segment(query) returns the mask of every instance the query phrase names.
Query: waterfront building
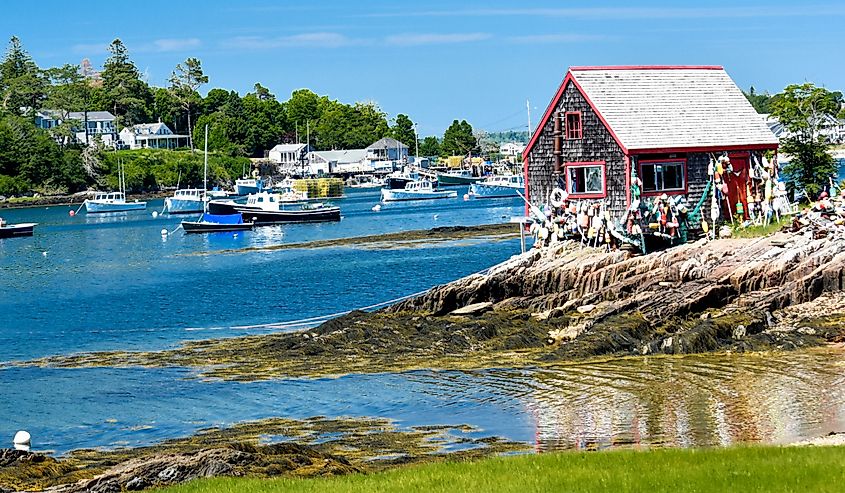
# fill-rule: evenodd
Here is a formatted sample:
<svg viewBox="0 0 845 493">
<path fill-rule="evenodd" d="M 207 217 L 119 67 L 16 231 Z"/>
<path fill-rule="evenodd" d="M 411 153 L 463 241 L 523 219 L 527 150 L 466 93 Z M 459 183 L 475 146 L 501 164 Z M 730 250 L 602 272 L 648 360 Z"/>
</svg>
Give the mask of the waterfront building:
<svg viewBox="0 0 845 493">
<path fill-rule="evenodd" d="M 571 67 L 546 110 L 525 150 L 523 162 L 528 197 L 531 203 L 540 206 L 549 202 L 553 189 L 562 188 L 571 200 L 587 199 L 600 202 L 616 218 L 620 218 L 632 204 L 632 178 L 640 181 L 643 198 L 684 195 L 690 207 L 699 202 L 712 179 L 708 170 L 714 157 L 728 156 L 732 167 L 731 172 L 723 177 L 732 206 L 738 202 L 747 205 L 746 184 L 752 164 L 761 162 L 763 152 L 778 150 L 778 140 L 723 68 L 718 66 Z"/>
<path fill-rule="evenodd" d="M 278 166 L 278 173 L 286 175 L 301 175 L 304 171 L 307 153 L 311 149 L 305 144 L 278 144 L 268 151 L 268 159 Z"/>
<path fill-rule="evenodd" d="M 35 112 L 35 125 L 40 128 L 49 129 L 57 127 L 65 121 L 74 121 L 72 130 L 78 143 L 92 143 L 97 137 L 105 146 L 114 146 L 118 139 L 114 115 L 107 111 L 69 112 L 65 118 L 60 110 L 45 109 Z"/>
<path fill-rule="evenodd" d="M 372 161 L 380 161 L 407 162 L 409 154 L 409 150 L 408 146 L 397 140 L 389 137 L 385 137 L 375 142 L 366 148 L 367 154 L 367 158 Z"/>
<path fill-rule="evenodd" d="M 123 128 L 119 134 L 120 144 L 130 149 L 154 148 L 157 149 L 172 149 L 180 147 L 187 147 L 189 144 L 188 136 L 175 134 L 171 131 L 167 125 L 159 122 L 160 123 L 145 123 Z"/>
<path fill-rule="evenodd" d="M 352 174 L 369 173 L 373 171 L 373 166 L 367 158 L 368 153 L 368 149 L 352 149 L 350 150 L 312 151 L 307 154 L 307 163 L 306 174 L 313 176 L 319 176 L 331 174 Z"/>
</svg>

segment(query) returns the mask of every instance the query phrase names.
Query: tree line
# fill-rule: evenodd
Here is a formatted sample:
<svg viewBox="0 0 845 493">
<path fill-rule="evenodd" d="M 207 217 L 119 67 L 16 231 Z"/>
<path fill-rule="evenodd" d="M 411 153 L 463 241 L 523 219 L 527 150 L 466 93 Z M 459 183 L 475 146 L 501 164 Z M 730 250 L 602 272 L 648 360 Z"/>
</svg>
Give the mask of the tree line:
<svg viewBox="0 0 845 493">
<path fill-rule="evenodd" d="M 71 64 L 47 68 L 40 68 L 14 35 L 0 64 L 0 195 L 17 195 L 34 191 L 45 193 L 75 192 L 96 185 L 107 186 L 111 166 L 104 165 L 106 151 L 100 145 L 96 153 L 75 139 L 76 129 L 82 128 L 82 122 L 68 118 L 71 112 L 109 111 L 115 116 L 118 130 L 139 123 L 162 121 L 176 133 L 189 135 L 188 145 L 192 149 L 204 140 L 204 126 L 209 125 L 209 150 L 230 158 L 262 157 L 265 151 L 280 143 L 307 143 L 315 150 L 363 148 L 383 137 L 393 137 L 425 156 L 464 155 L 481 150 L 469 122 L 455 120 L 441 138 L 430 136 L 418 141 L 416 126 L 408 115 L 400 114 L 391 119 L 375 102 L 343 103 L 305 89 L 295 90 L 286 101 L 281 101 L 260 83 L 255 83 L 252 91 L 242 96 L 236 91 L 212 87 L 203 97 L 199 91 L 211 82 L 199 59 L 190 57 L 175 67 L 165 88 L 148 85 L 121 39 L 112 40 L 101 73 L 86 66 Z M 63 123 L 49 130 L 34 126 L 36 111 L 49 108 L 58 112 Z"/>
</svg>

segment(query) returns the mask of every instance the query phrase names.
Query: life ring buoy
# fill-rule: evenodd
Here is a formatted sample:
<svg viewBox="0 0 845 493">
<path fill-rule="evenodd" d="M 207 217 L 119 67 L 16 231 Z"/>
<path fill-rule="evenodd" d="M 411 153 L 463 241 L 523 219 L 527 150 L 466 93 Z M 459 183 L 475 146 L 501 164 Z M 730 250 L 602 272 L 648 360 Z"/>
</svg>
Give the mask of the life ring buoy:
<svg viewBox="0 0 845 493">
<path fill-rule="evenodd" d="M 556 207 L 560 207 L 568 197 L 568 194 L 562 189 L 556 186 L 551 192 L 549 196 L 549 202 L 552 206 Z"/>
</svg>

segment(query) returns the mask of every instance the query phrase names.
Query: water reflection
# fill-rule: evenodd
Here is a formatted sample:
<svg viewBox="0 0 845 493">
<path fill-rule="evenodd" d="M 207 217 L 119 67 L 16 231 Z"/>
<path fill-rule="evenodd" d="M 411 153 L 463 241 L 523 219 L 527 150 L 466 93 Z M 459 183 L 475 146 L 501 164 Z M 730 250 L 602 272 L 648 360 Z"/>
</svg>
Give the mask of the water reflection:
<svg viewBox="0 0 845 493">
<path fill-rule="evenodd" d="M 468 381 L 456 374 L 438 373 L 417 378 L 436 378 L 436 392 L 449 394 L 457 405 L 467 399 L 511 405 L 513 397 L 534 422 L 534 440 L 538 451 L 626 446 L 674 446 L 678 447 L 727 445 L 744 442 L 787 443 L 845 430 L 845 378 L 842 374 L 845 352 L 833 350 L 815 350 L 806 352 L 760 355 L 705 355 L 680 358 L 637 358 L 585 363 L 531 371 L 497 370 L 478 372 Z"/>
</svg>

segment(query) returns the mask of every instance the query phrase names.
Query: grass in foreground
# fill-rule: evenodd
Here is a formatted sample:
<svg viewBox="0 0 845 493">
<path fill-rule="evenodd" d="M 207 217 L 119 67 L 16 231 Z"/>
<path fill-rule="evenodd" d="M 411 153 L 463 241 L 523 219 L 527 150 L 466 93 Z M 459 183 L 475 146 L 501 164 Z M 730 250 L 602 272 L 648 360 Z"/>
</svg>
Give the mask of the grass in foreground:
<svg viewBox="0 0 845 493">
<path fill-rule="evenodd" d="M 408 467 L 370 475 L 359 474 L 328 478 L 306 479 L 269 479 L 221 478 L 202 480 L 162 490 L 163 493 L 205 493 L 228 492 L 260 493 L 281 492 L 360 492 L 365 491 L 426 492 L 488 491 L 521 493 L 528 492 L 575 491 L 584 492 L 809 492 L 841 492 L 845 481 L 845 447 L 737 447 L 724 449 L 664 449 L 645 451 L 574 452 L 494 458 L 475 462 L 452 462 Z"/>
</svg>

